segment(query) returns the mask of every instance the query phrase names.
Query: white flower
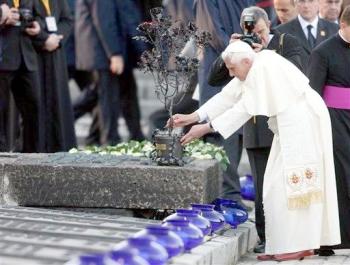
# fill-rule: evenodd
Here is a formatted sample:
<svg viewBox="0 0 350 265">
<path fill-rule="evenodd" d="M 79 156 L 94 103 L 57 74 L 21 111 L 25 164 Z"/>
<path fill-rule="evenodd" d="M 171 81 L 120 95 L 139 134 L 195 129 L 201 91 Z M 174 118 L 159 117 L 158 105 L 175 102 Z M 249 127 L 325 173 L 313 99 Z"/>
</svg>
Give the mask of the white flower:
<svg viewBox="0 0 350 265">
<path fill-rule="evenodd" d="M 80 151 L 76 148 L 73 148 L 69 150 L 69 153 L 77 153 Z"/>
</svg>

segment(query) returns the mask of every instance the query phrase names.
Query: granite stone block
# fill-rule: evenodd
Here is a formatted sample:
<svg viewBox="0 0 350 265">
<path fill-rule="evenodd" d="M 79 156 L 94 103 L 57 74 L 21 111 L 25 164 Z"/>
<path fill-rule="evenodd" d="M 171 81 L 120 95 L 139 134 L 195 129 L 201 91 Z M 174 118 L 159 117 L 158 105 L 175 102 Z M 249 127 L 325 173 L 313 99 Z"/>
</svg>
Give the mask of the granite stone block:
<svg viewBox="0 0 350 265">
<path fill-rule="evenodd" d="M 171 209 L 187 207 L 192 203 L 207 203 L 216 198 L 219 194 L 221 175 L 218 163 L 214 160 L 192 160 L 183 167 L 168 167 L 153 165 L 146 159 L 130 157 L 120 157 L 109 155 L 95 155 L 58 153 L 56 154 L 17 154 L 0 156 L 0 178 L 1 184 L 0 193 L 3 205 L 42 206 L 51 207 L 78 207 L 159 209 Z"/>
</svg>

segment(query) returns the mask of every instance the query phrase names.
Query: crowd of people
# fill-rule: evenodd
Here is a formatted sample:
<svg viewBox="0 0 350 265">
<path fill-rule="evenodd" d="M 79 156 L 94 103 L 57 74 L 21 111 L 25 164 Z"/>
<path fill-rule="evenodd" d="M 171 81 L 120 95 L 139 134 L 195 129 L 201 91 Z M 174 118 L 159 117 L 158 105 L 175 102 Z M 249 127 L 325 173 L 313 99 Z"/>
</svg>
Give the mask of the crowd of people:
<svg viewBox="0 0 350 265">
<path fill-rule="evenodd" d="M 224 147 L 231 164 L 223 174 L 222 197 L 241 202 L 239 178 L 237 171 L 243 147 L 247 150 L 256 191 L 255 202 L 256 226 L 260 240 L 254 252 L 266 254 L 260 256 L 260 260 L 277 260 L 296 259 L 316 253 L 320 255 L 333 255 L 333 249 L 350 247 L 350 144 L 350 0 L 148 0 L 0 0 L 0 151 L 41 152 L 53 152 L 66 151 L 77 145 L 73 123 L 84 114 L 91 113 L 92 120 L 86 144 L 113 145 L 122 141 L 118 132 L 118 118 L 123 115 L 132 140 L 144 140 L 145 136 L 140 125 L 140 110 L 137 94 L 137 87 L 133 71 L 142 52 L 150 47 L 132 38 L 138 34 L 136 26 L 149 18 L 148 9 L 162 5 L 175 22 L 194 22 L 198 28 L 211 34 L 210 44 L 195 52 L 200 61 L 199 70 L 181 104 L 174 108 L 174 125 L 180 127 L 187 126 L 186 134 L 182 140 L 184 144 L 198 137 Z M 152 114 L 149 122 L 156 127 L 163 126 L 168 118 L 163 109 Z M 73 78 L 82 92 L 76 102 L 71 102 L 68 83 Z M 193 100 L 192 95 L 198 83 L 199 101 Z M 310 235 L 308 242 L 302 239 L 306 232 Z"/>
</svg>

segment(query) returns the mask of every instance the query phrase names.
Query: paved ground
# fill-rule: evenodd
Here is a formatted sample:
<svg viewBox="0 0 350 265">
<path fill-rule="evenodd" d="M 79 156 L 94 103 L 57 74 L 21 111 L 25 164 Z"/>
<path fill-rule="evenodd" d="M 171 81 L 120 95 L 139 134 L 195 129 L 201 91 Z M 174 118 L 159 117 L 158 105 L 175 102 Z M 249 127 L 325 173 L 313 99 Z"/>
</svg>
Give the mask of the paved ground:
<svg viewBox="0 0 350 265">
<path fill-rule="evenodd" d="M 253 253 L 250 253 L 241 258 L 237 265 L 253 265 L 257 264 L 266 265 L 278 264 L 285 265 L 300 265 L 298 264 L 307 265 L 334 265 L 339 264 L 346 265 L 350 265 L 350 249 L 348 250 L 340 250 L 336 251 L 336 255 L 331 257 L 324 257 L 314 256 L 303 259 L 305 260 L 299 261 L 286 261 L 282 263 L 274 261 L 271 261 L 259 262 L 256 257 L 257 255 Z"/>
</svg>

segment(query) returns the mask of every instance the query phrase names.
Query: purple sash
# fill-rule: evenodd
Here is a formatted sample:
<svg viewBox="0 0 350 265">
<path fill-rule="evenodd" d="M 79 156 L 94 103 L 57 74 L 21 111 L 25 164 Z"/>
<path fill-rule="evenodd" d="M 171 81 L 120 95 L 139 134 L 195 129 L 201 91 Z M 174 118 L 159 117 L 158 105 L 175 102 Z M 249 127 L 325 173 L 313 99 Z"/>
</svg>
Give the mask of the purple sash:
<svg viewBox="0 0 350 265">
<path fill-rule="evenodd" d="M 350 88 L 332 86 L 328 85 L 326 85 L 324 89 L 323 96 L 323 98 L 327 106 L 327 107 L 339 109 L 350 109 Z"/>
</svg>

